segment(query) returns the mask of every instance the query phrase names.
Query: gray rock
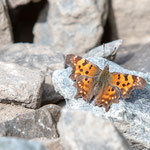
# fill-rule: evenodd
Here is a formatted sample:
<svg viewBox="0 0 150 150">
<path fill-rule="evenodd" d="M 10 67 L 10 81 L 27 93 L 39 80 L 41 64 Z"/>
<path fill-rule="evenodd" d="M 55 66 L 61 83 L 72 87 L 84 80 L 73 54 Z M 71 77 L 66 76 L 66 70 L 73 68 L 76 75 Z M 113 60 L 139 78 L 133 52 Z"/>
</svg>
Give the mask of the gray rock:
<svg viewBox="0 0 150 150">
<path fill-rule="evenodd" d="M 78 110 L 72 111 L 63 110 L 61 114 L 60 120 L 58 124 L 58 128 L 60 135 L 61 140 L 64 148 L 64 150 L 101 150 L 129 150 L 130 148 L 128 144 L 121 134 L 118 131 L 112 124 L 111 122 L 103 120 L 104 119 L 94 116 L 92 113 Z"/>
<path fill-rule="evenodd" d="M 56 125 L 58 121 L 60 114 L 60 107 L 56 105 L 49 105 L 41 108 L 32 112 L 17 116 L 17 117 L 11 120 L 5 121 L 1 123 L 0 124 L 0 135 L 3 136 L 11 136 L 25 138 L 29 139 L 41 137 L 46 137 L 50 139 L 57 138 L 58 136 Z"/>
<path fill-rule="evenodd" d="M 126 1 L 126 0 L 121 1 L 119 0 L 111 0 L 110 3 L 112 10 L 110 14 L 110 22 L 112 25 L 112 33 L 114 37 L 113 38 L 117 37 L 122 39 L 124 40 L 124 44 L 127 45 L 140 43 L 145 44 L 143 43 L 148 43 L 150 42 L 150 38 L 149 36 L 150 32 L 149 28 L 150 24 L 149 20 L 150 8 L 149 10 L 150 1 L 148 0 L 146 0 L 142 1 L 142 6 L 141 3 L 139 0 Z M 108 31 L 110 36 L 110 32 Z M 140 23 L 139 21 L 140 19 Z"/>
<path fill-rule="evenodd" d="M 20 1 L 16 0 L 7 0 L 8 6 L 12 9 L 16 8 L 17 6 L 29 4 L 27 3 L 31 2 L 39 2 L 42 0 L 18 0 Z"/>
<path fill-rule="evenodd" d="M 61 143 L 60 138 L 54 139 L 49 139 L 44 137 L 42 138 L 37 138 L 32 140 L 35 141 L 36 141 L 42 144 L 49 150 L 63 150 L 62 144 Z"/>
<path fill-rule="evenodd" d="M 10 20 L 8 13 L 8 9 L 6 3 L 6 1 L 5 0 L 1 0 L 0 3 L 0 45 L 9 44 L 7 43 L 12 43 L 13 41 L 12 30 Z"/>
<path fill-rule="evenodd" d="M 0 150 L 47 150 L 43 145 L 37 142 L 33 141 L 28 141 L 24 139 L 11 138 L 9 137 L 10 138 L 6 137 L 0 137 Z"/>
<path fill-rule="evenodd" d="M 119 48 L 122 44 L 122 40 L 116 40 L 111 42 L 110 42 L 103 45 L 97 47 L 91 50 L 83 56 L 86 57 L 102 57 L 106 58 L 110 60 L 114 60 L 116 56 L 117 52 Z"/>
<path fill-rule="evenodd" d="M 34 35 L 34 42 L 42 44 L 51 45 L 55 47 L 60 51 L 65 54 L 70 53 L 83 53 L 96 46 L 101 40 L 101 39 L 103 32 L 103 27 L 105 24 L 107 16 L 108 10 L 108 1 L 106 0 L 100 0 L 92 1 L 94 0 L 89 0 L 85 2 L 84 0 L 80 1 L 74 1 L 56 0 L 58 1 L 52 0 L 48 0 L 48 5 L 46 5 L 45 9 L 42 11 L 37 23 L 36 23 L 33 31 Z"/>
<path fill-rule="evenodd" d="M 115 62 L 128 69 L 139 71 L 146 72 L 150 72 L 150 66 L 147 64 L 149 64 L 150 56 L 150 49 L 149 51 L 150 44 L 138 44 L 136 45 L 132 45 L 124 46 L 120 49 L 116 58 Z"/>
<path fill-rule="evenodd" d="M 12 103 L 24 106 L 25 107 L 32 108 L 36 108 L 40 107 L 41 103 L 43 88 L 44 81 L 44 77 L 40 72 L 36 70 L 32 70 L 24 67 L 22 67 L 16 64 L 10 63 L 0 62 L 0 102 L 5 103 Z"/>
<path fill-rule="evenodd" d="M 76 93 L 76 89 L 73 85 L 73 81 L 69 78 L 69 76 L 71 72 L 71 68 L 60 70 L 55 71 L 52 78 L 56 91 L 58 91 L 63 95 L 66 100 L 67 106 L 66 104 L 66 108 L 71 109 L 80 109 L 92 112 L 98 116 L 101 116 L 112 121 L 123 134 L 129 141 L 131 140 L 144 146 L 150 148 L 150 125 L 149 127 L 150 121 L 150 75 L 147 73 L 132 71 L 127 70 L 112 62 L 110 62 L 103 58 L 88 58 L 90 61 L 97 65 L 102 69 L 103 69 L 107 62 L 110 68 L 110 72 L 118 72 L 132 74 L 143 77 L 147 82 L 146 88 L 142 91 L 143 90 L 137 90 L 133 91 L 130 98 L 126 100 L 122 100 L 121 98 L 119 104 L 113 104 L 108 112 L 105 112 L 104 108 L 102 107 L 98 107 L 93 105 L 93 102 L 89 104 L 86 102 L 81 98 L 80 97 L 77 101 L 74 97 Z"/>
<path fill-rule="evenodd" d="M 18 115 L 25 114 L 31 112 L 35 111 L 33 110 L 35 109 L 29 109 L 18 105 L 6 104 L 0 103 L 0 123 L 3 122 L 7 122 L 5 121 L 11 120 L 18 116 Z"/>
<path fill-rule="evenodd" d="M 64 56 L 59 52 L 55 49 L 49 46 L 44 46 L 32 44 L 17 43 L 19 44 L 14 44 L 6 45 L 0 48 L 0 61 L 15 63 L 22 66 L 29 68 L 29 69 L 42 71 L 45 77 L 44 91 L 43 92 L 42 101 L 45 102 L 55 103 L 61 99 L 64 99 L 59 94 L 54 91 L 54 89 L 51 78 L 52 74 L 54 70 L 61 69 L 65 67 Z"/>
</svg>

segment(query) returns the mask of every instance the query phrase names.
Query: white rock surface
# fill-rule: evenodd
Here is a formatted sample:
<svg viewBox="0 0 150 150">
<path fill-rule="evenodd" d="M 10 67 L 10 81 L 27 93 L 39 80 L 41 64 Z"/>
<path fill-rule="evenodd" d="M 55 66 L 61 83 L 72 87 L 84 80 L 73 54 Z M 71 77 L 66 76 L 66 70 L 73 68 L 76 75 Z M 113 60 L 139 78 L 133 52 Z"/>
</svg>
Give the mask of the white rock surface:
<svg viewBox="0 0 150 150">
<path fill-rule="evenodd" d="M 133 143 L 139 143 L 144 146 L 148 148 L 150 148 L 150 125 L 149 127 L 150 121 L 150 76 L 148 73 L 144 73 L 132 71 L 127 70 L 112 62 L 110 62 L 103 58 L 90 57 L 89 60 L 100 67 L 102 69 L 103 69 L 107 62 L 110 68 L 110 72 L 118 72 L 132 74 L 143 77 L 147 81 L 147 85 L 145 89 L 143 91 L 141 90 L 137 90 L 133 91 L 130 98 L 126 100 L 122 100 L 121 98 L 119 104 L 113 104 L 108 112 L 105 112 L 105 109 L 102 107 L 98 107 L 93 105 L 93 102 L 89 104 L 86 102 L 81 98 L 80 97 L 77 101 L 74 97 L 76 93 L 76 89 L 73 85 L 73 81 L 69 78 L 69 76 L 71 72 L 71 68 L 60 70 L 55 71 L 52 78 L 56 91 L 60 92 L 64 97 L 66 100 L 66 104 L 67 102 L 66 108 L 71 109 L 79 109 L 92 112 L 93 113 L 98 116 L 101 116 L 108 119 L 112 121 L 129 141 L 133 141 Z"/>
</svg>

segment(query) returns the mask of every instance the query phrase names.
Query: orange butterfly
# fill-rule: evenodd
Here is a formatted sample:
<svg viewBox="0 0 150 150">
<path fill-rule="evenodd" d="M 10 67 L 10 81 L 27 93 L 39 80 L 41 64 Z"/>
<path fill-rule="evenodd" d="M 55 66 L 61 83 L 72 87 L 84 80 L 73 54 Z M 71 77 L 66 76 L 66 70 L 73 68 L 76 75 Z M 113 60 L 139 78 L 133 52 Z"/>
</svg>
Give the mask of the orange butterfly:
<svg viewBox="0 0 150 150">
<path fill-rule="evenodd" d="M 82 57 L 73 55 L 74 54 L 70 54 L 66 56 L 66 64 L 70 65 L 73 68 L 70 78 L 75 81 L 74 85 L 77 89 L 77 93 L 75 97 L 76 99 L 82 96 L 85 101 L 90 102 L 94 95 L 95 99 L 95 105 L 100 106 L 104 106 L 106 111 L 108 111 L 111 104 L 114 103 L 119 103 L 119 100 L 120 96 L 124 99 L 129 98 L 129 97 L 131 93 L 134 89 L 144 89 L 146 84 L 146 81 L 142 78 L 134 75 L 118 73 L 119 72 L 114 72 L 110 73 L 109 70 L 109 65 L 105 66 L 104 70 L 101 70 L 98 66 L 94 64 Z"/>
</svg>

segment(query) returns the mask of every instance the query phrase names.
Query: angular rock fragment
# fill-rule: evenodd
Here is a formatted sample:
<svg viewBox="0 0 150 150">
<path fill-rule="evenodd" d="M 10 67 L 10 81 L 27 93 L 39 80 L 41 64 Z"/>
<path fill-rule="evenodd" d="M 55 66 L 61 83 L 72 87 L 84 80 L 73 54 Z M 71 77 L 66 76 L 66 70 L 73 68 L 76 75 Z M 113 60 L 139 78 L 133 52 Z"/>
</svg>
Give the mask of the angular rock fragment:
<svg viewBox="0 0 150 150">
<path fill-rule="evenodd" d="M 20 1 L 16 0 L 7 0 L 8 6 L 12 9 L 17 7 L 17 6 L 29 4 L 27 3 L 31 2 L 39 2 L 42 0 L 18 0 Z"/>
<path fill-rule="evenodd" d="M 60 51 L 65 54 L 72 53 L 83 53 L 96 46 L 101 40 L 103 32 L 103 28 L 105 24 L 108 12 L 108 1 L 106 0 L 100 0 L 92 1 L 94 0 L 89 0 L 86 2 L 83 0 L 79 1 L 75 1 L 57 0 L 58 1 L 53 0 L 49 0 L 48 3 L 43 11 L 42 11 L 37 23 L 35 24 L 33 32 L 34 34 L 34 42 L 37 43 L 47 45 L 51 45 L 58 49 Z"/>
<path fill-rule="evenodd" d="M 56 125 L 58 121 L 60 114 L 60 107 L 56 105 L 48 105 L 32 112 L 21 115 L 18 116 L 11 120 L 5 121 L 1 123 L 0 124 L 0 135 L 3 136 L 12 136 L 20 138 L 32 139 L 35 138 L 46 137 L 50 139 L 57 138 L 58 136 Z"/>
<path fill-rule="evenodd" d="M 12 103 L 26 107 L 31 108 L 39 108 L 41 104 L 42 96 L 44 81 L 44 77 L 40 72 L 36 70 L 32 70 L 18 65 L 16 64 L 10 63 L 0 62 L 0 102 L 3 103 Z"/>
<path fill-rule="evenodd" d="M 117 40 L 110 42 L 97 47 L 90 50 L 88 53 L 84 54 L 84 57 L 101 57 L 106 58 L 110 60 L 114 60 L 116 56 L 117 52 L 119 48 L 122 44 L 122 40 Z"/>
<path fill-rule="evenodd" d="M 149 63 L 150 57 L 150 51 L 149 49 L 150 45 L 149 43 L 147 44 L 143 44 L 129 45 L 123 46 L 119 51 L 115 61 L 116 63 L 121 65 L 121 66 L 131 70 L 133 70 L 145 72 L 150 72 L 150 67 Z"/>
<path fill-rule="evenodd" d="M 127 142 L 124 138 L 119 132 L 111 123 L 111 122 L 103 120 L 104 119 L 94 116 L 92 113 L 88 112 L 79 110 L 71 111 L 63 110 L 61 114 L 60 120 L 58 124 L 58 129 L 60 134 L 60 138 L 62 142 L 64 149 L 65 150 L 74 150 L 78 149 L 83 150 L 109 150 L 107 149 L 116 150 L 130 150 L 130 148 Z"/>
<path fill-rule="evenodd" d="M 55 103 L 61 99 L 63 99 L 64 98 L 57 93 L 56 93 L 53 86 L 51 78 L 53 71 L 59 69 L 63 69 L 65 66 L 64 57 L 62 54 L 52 47 L 48 46 L 44 46 L 33 44 L 29 44 L 20 43 L 16 44 L 12 44 L 3 46 L 0 48 L 0 61 L 15 63 L 21 66 L 27 67 L 28 68 L 34 70 L 42 71 L 42 72 L 45 77 L 44 92 L 43 90 L 42 101 L 44 102 Z"/>
<path fill-rule="evenodd" d="M 18 105 L 10 104 L 6 104 L 0 103 L 0 123 L 3 122 L 5 122 L 11 120 L 15 118 L 19 115 L 20 115 L 32 112 L 35 110 L 33 109 L 29 109 Z"/>
<path fill-rule="evenodd" d="M 62 144 L 60 140 L 60 138 L 54 139 L 43 138 L 45 137 L 41 138 L 32 139 L 34 140 L 32 141 L 36 141 L 42 144 L 49 150 L 64 150 L 62 146 Z"/>
<path fill-rule="evenodd" d="M 0 45 L 8 44 L 9 43 L 13 43 L 13 39 L 12 30 L 10 19 L 8 13 L 8 9 L 6 3 L 6 1 L 5 0 L 1 0 L 0 3 Z"/>
<path fill-rule="evenodd" d="M 37 142 L 33 141 L 28 141 L 24 139 L 12 138 L 8 137 L 10 138 L 6 137 L 0 137 L 0 150 L 47 150 L 46 147 L 45 147 L 41 144 Z"/>
</svg>

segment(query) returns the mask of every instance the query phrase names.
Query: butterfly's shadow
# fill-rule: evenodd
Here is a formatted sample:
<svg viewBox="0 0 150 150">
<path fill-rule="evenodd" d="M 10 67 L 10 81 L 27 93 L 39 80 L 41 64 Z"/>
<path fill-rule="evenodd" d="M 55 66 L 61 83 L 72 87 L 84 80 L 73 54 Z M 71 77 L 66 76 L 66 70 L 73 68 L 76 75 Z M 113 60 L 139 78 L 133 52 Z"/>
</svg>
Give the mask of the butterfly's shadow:
<svg viewBox="0 0 150 150">
<path fill-rule="evenodd" d="M 150 85 L 147 85 L 145 89 L 143 90 L 136 89 L 133 91 L 132 92 L 129 98 L 124 101 L 132 103 L 136 103 L 139 101 L 137 100 L 142 100 L 144 103 L 144 98 L 146 100 L 150 100 Z"/>
</svg>

